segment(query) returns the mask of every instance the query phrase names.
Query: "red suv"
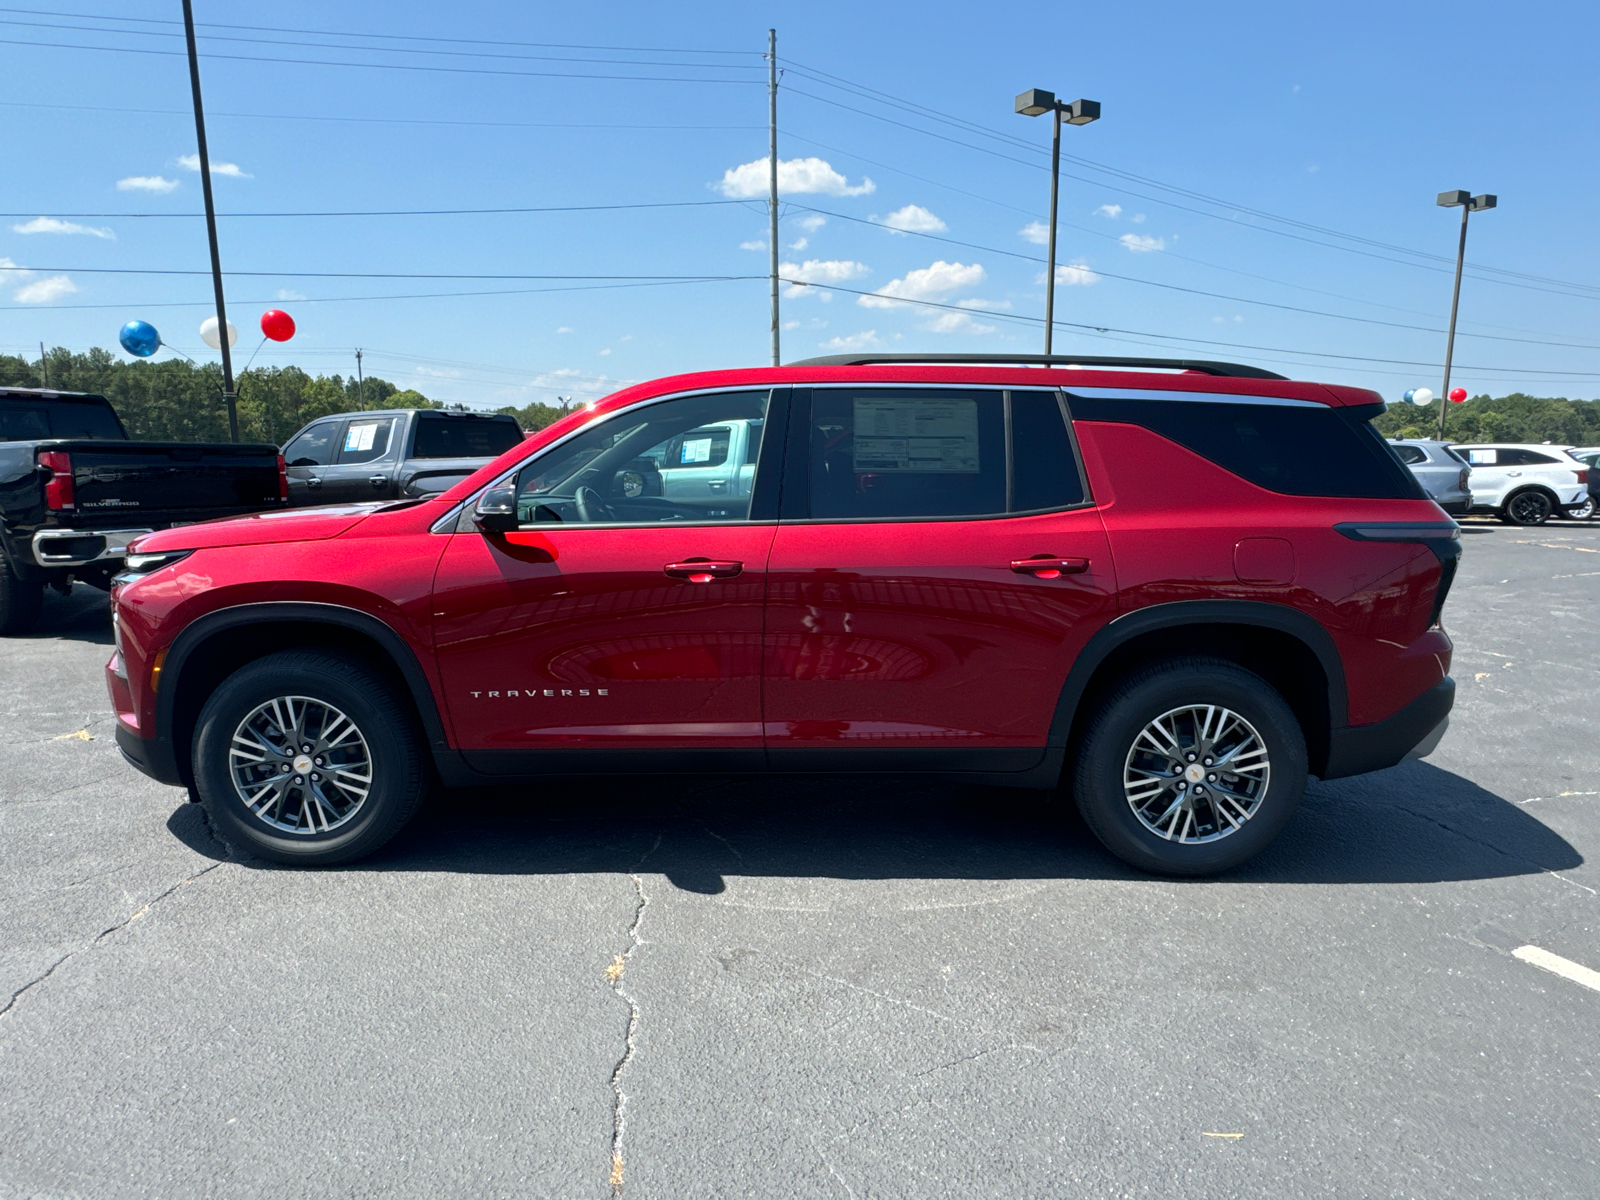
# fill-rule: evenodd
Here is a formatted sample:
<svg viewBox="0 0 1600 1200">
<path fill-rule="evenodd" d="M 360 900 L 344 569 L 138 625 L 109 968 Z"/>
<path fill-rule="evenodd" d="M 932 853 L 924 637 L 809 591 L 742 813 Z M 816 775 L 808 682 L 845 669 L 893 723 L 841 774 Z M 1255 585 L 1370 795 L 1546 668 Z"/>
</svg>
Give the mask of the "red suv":
<svg viewBox="0 0 1600 1200">
<path fill-rule="evenodd" d="M 1367 422 L 1385 407 L 1373 391 L 1287 380 L 1259 369 L 1206 361 L 925 355 L 823 358 L 783 367 L 677 376 L 629 388 L 540 432 L 435 499 L 264 513 L 157 532 L 136 542 L 113 591 L 117 650 L 106 668 L 122 753 L 154 779 L 188 788 L 227 834 L 264 858 L 313 866 L 371 853 L 404 826 L 428 789 L 587 773 L 933 774 L 1070 795 L 1111 853 L 1148 871 L 1191 876 L 1221 871 L 1259 852 L 1290 818 L 1310 773 L 1327 779 L 1376 770 L 1431 751 L 1443 733 L 1455 691 L 1440 613 L 1459 555 L 1459 532 Z"/>
</svg>

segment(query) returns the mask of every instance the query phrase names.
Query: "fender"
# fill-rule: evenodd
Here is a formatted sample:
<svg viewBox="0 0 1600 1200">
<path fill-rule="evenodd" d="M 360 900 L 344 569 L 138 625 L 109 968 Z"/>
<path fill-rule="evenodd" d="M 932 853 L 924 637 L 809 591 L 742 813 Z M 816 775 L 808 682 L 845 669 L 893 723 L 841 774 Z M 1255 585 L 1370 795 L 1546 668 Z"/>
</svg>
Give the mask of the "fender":
<svg viewBox="0 0 1600 1200">
<path fill-rule="evenodd" d="M 1306 645 L 1316 655 L 1328 681 L 1328 709 L 1334 729 L 1345 727 L 1348 717 L 1346 686 L 1342 663 L 1330 633 L 1312 617 L 1294 608 L 1269 602 L 1230 600 L 1195 600 L 1153 605 L 1117 617 L 1093 635 L 1072 666 L 1062 691 L 1050 729 L 1049 746 L 1066 747 L 1079 705 L 1095 671 L 1114 650 L 1137 637 L 1161 629 L 1208 624 L 1248 625 L 1287 633 Z"/>
<path fill-rule="evenodd" d="M 179 679 L 190 655 L 201 642 L 220 630 L 275 621 L 291 621 L 343 627 L 369 636 L 385 650 L 405 681 L 423 725 L 425 736 L 436 760 L 453 755 L 429 680 L 410 645 L 394 629 L 375 617 L 358 609 L 318 602 L 284 601 L 239 605 L 220 609 L 194 620 L 176 638 L 167 652 L 163 673 Z M 173 750 L 174 712 L 177 688 L 157 692 L 156 739 Z"/>
</svg>

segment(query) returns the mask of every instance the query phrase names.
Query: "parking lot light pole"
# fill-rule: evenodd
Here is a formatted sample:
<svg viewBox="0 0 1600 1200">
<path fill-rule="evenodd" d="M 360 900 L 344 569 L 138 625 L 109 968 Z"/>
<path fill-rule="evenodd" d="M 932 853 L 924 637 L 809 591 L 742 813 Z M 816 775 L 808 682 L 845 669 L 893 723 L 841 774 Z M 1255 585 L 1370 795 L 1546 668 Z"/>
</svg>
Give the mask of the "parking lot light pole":
<svg viewBox="0 0 1600 1200">
<path fill-rule="evenodd" d="M 1051 191 L 1048 242 L 1047 293 L 1045 324 L 1045 354 L 1052 353 L 1053 329 L 1053 304 L 1055 288 L 1060 142 L 1062 124 L 1085 125 L 1099 119 L 1102 110 L 1099 102 L 1082 99 L 1069 103 L 1059 102 L 1051 92 L 1040 89 L 1031 89 L 1015 97 L 1015 113 L 1032 117 L 1052 111 L 1054 118 L 1051 176 Z"/>
<path fill-rule="evenodd" d="M 1482 194 L 1474 197 L 1464 190 L 1454 190 L 1438 193 L 1436 204 L 1442 207 L 1462 207 L 1462 213 L 1454 285 L 1442 389 L 1440 395 L 1440 408 L 1437 440 L 1444 441 L 1446 416 L 1449 402 L 1451 369 L 1458 308 L 1469 216 L 1471 212 L 1491 209 L 1497 206 L 1497 196 L 1489 194 Z"/>
</svg>

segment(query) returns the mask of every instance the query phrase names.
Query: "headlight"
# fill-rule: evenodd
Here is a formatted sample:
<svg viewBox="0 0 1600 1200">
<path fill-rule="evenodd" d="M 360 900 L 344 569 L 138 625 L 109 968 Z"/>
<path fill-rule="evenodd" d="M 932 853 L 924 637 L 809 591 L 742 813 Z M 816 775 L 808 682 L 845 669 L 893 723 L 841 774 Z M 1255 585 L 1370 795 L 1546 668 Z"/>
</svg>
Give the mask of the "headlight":
<svg viewBox="0 0 1600 1200">
<path fill-rule="evenodd" d="M 127 555 L 124 561 L 124 568 L 116 577 L 114 582 L 128 582 L 180 561 L 192 554 L 193 550 L 180 550 L 163 552 L 135 553 Z"/>
</svg>

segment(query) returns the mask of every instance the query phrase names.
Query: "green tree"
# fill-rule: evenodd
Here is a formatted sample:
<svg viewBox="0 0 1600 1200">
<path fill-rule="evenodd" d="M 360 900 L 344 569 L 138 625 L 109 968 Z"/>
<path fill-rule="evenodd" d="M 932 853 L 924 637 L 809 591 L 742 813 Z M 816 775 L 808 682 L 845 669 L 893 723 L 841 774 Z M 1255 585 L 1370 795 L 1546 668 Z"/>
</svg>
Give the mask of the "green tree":
<svg viewBox="0 0 1600 1200">
<path fill-rule="evenodd" d="M 1600 445 L 1600 402 L 1529 396 L 1520 392 L 1497 398 L 1482 394 L 1448 406 L 1446 436 L 1451 442 L 1472 443 L 1499 442 Z M 1419 409 L 1399 403 L 1374 420 L 1374 426 L 1387 437 L 1430 438 L 1437 436 L 1437 410 Z"/>
</svg>

